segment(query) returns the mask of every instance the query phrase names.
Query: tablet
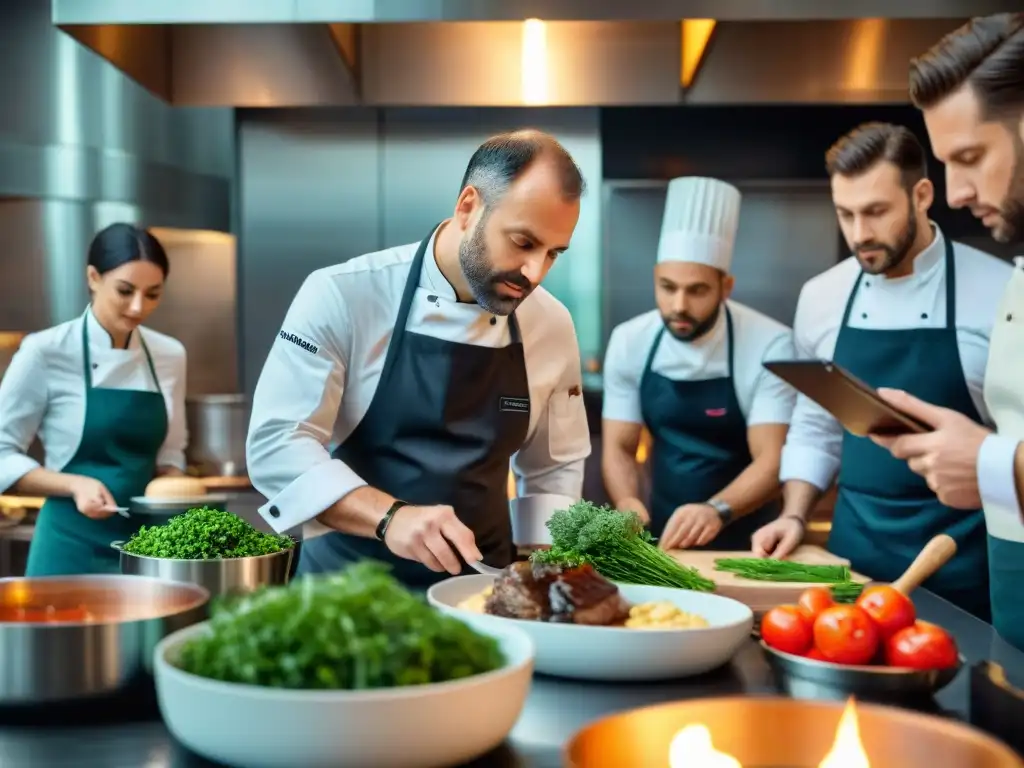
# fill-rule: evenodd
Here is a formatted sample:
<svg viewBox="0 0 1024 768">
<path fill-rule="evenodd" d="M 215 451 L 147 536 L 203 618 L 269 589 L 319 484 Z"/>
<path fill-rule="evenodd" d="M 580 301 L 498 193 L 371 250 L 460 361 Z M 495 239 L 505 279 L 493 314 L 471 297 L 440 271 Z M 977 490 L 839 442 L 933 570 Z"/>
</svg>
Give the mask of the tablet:
<svg viewBox="0 0 1024 768">
<path fill-rule="evenodd" d="M 833 362 L 822 360 L 787 360 L 764 362 L 764 367 L 819 405 L 836 418 L 845 429 L 857 436 L 920 433 L 933 431 L 932 427 L 900 411 L 883 399 L 873 388 Z"/>
</svg>

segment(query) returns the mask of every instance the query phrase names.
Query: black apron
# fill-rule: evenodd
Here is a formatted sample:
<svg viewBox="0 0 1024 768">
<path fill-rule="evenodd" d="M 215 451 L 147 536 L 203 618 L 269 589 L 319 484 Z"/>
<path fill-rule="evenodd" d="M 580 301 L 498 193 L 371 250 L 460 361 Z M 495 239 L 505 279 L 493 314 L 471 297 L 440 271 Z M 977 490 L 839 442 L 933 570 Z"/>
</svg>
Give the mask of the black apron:
<svg viewBox="0 0 1024 768">
<path fill-rule="evenodd" d="M 380 378 L 368 411 L 349 437 L 333 452 L 370 485 L 413 505 L 452 505 L 459 519 L 472 530 L 485 564 L 504 568 L 515 556 L 507 491 L 510 459 L 526 440 L 530 419 L 530 396 L 522 342 L 514 313 L 507 318 L 512 341 L 503 349 L 449 341 L 405 330 L 415 297 L 430 236 L 421 242 L 412 262 Z M 409 587 L 422 588 L 450 576 L 446 573 L 435 573 L 422 564 L 398 557 L 378 540 L 333 531 L 304 542 L 297 573 L 330 572 L 362 559 L 374 559 L 391 564 L 395 576 Z"/>
<path fill-rule="evenodd" d="M 853 569 L 877 581 L 892 582 L 899 577 L 933 536 L 943 532 L 953 537 L 958 546 L 957 554 L 922 586 L 988 622 L 990 614 L 986 527 L 982 510 L 961 511 L 944 506 L 928 487 L 925 479 L 910 470 L 906 461 L 893 458 L 889 452 L 869 440 L 844 431 L 837 496 L 828 546 L 833 553 L 850 560 Z M 981 422 L 963 375 L 956 330 L 955 264 L 952 243 L 947 238 L 945 257 L 946 283 L 946 323 L 944 327 L 885 330 L 854 328 L 848 325 L 852 305 L 865 275 L 859 275 L 847 303 L 834 352 L 834 361 L 871 386 L 901 389 L 927 402 L 956 411 Z"/>
<path fill-rule="evenodd" d="M 706 502 L 721 491 L 753 462 L 748 443 L 747 426 L 736 395 L 733 377 L 734 353 L 733 325 L 730 311 L 725 307 L 727 329 L 728 367 L 726 376 L 706 380 L 676 381 L 652 372 L 652 364 L 666 329 L 660 328 L 646 360 L 640 383 L 641 416 L 653 439 L 651 458 L 651 534 L 660 537 L 674 511 L 681 505 Z M 698 549 L 749 551 L 754 531 L 776 518 L 779 505 L 773 502 L 727 525 L 712 542 Z"/>
</svg>

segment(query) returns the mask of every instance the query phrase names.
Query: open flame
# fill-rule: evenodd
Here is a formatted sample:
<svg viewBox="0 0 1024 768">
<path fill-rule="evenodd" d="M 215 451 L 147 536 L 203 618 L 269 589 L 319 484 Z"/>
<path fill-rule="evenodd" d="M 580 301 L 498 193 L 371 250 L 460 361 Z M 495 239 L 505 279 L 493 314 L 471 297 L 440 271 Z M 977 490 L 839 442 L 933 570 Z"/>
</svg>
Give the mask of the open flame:
<svg viewBox="0 0 1024 768">
<path fill-rule="evenodd" d="M 709 729 L 702 724 L 690 724 L 681 729 L 673 738 L 669 748 L 669 768 L 743 768 L 742 764 L 734 757 L 718 750 L 714 747 Z M 859 726 L 854 700 L 852 696 L 847 702 L 839 722 L 832 747 L 817 768 L 870 768 L 870 763 L 860 737 Z"/>
</svg>

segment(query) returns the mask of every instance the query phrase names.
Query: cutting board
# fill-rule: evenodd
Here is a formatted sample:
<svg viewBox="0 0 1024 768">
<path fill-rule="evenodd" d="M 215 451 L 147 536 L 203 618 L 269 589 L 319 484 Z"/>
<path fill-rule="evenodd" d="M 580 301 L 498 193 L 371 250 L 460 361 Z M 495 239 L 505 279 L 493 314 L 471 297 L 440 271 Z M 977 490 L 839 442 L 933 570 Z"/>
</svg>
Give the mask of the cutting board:
<svg viewBox="0 0 1024 768">
<path fill-rule="evenodd" d="M 754 557 L 752 552 L 692 550 L 674 550 L 669 553 L 680 562 L 696 569 L 704 576 L 716 582 L 716 593 L 745 603 L 756 613 L 762 613 L 779 604 L 795 603 L 803 591 L 815 584 L 804 582 L 775 582 L 744 579 L 733 573 L 715 570 L 714 561 L 718 559 Z M 849 565 L 849 561 L 836 556 L 821 547 L 810 545 L 802 545 L 786 559 L 796 562 L 817 565 Z M 851 572 L 852 579 L 866 584 L 871 579 L 855 572 Z"/>
</svg>

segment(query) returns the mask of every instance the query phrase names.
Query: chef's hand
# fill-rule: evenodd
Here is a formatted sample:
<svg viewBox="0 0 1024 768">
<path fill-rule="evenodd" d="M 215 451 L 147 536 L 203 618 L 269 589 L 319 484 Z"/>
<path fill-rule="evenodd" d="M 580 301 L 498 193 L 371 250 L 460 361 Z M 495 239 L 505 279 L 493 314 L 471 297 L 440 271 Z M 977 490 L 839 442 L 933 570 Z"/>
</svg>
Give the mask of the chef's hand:
<svg viewBox="0 0 1024 768">
<path fill-rule="evenodd" d="M 723 527 L 720 515 L 716 509 L 706 504 L 687 504 L 677 508 L 670 518 L 659 541 L 659 548 L 663 550 L 680 549 L 687 549 L 694 546 L 706 545 L 716 537 Z"/>
<path fill-rule="evenodd" d="M 116 502 L 104 484 L 97 480 L 84 476 L 76 476 L 72 481 L 70 486 L 73 499 L 79 512 L 92 519 L 104 519 L 116 514 Z"/>
<path fill-rule="evenodd" d="M 793 515 L 784 515 L 761 527 L 753 534 L 751 544 L 752 553 L 756 557 L 770 557 L 778 559 L 783 559 L 795 550 L 803 541 L 805 530 L 804 522 Z"/>
<path fill-rule="evenodd" d="M 459 520 L 451 506 L 404 506 L 395 512 L 385 536 L 385 545 L 395 554 L 403 558 L 420 562 L 431 570 L 459 575 L 463 570 L 456 551 L 469 563 L 482 560 L 482 556 L 476 545 L 473 532 Z"/>
<path fill-rule="evenodd" d="M 635 512 L 638 516 L 642 523 L 646 526 L 650 524 L 650 515 L 642 501 L 636 498 L 625 498 L 617 506 L 617 511 L 628 512 Z"/>
<path fill-rule="evenodd" d="M 894 437 L 871 436 L 874 442 L 890 451 L 895 458 L 907 460 L 911 470 L 925 478 L 928 485 L 943 504 L 960 509 L 976 509 L 982 506 L 977 477 L 977 460 L 982 443 L 991 432 L 959 412 L 929 404 L 899 390 L 879 389 L 879 394 L 898 409 L 932 427 L 934 431 L 924 434 L 911 434 Z"/>
</svg>

